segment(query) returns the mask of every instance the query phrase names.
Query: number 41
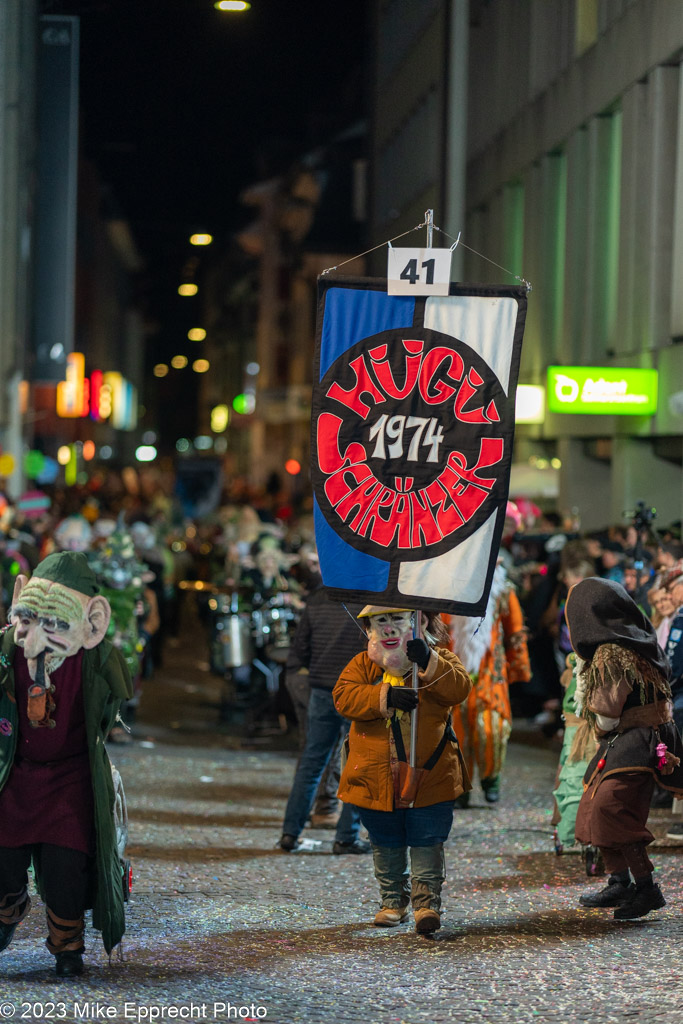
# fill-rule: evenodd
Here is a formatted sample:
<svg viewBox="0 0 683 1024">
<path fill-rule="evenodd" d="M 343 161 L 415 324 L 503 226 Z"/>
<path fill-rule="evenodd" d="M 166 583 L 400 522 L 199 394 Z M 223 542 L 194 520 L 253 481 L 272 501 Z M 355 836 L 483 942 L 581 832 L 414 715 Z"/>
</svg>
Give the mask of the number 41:
<svg viewBox="0 0 683 1024">
<path fill-rule="evenodd" d="M 418 280 L 420 280 L 420 275 L 418 271 L 418 260 L 414 258 L 409 260 L 400 275 L 400 279 L 409 281 L 411 285 L 415 285 Z M 431 286 L 434 282 L 434 275 L 435 259 L 429 259 L 421 264 L 422 269 L 426 269 L 426 279 L 424 283 Z"/>
</svg>

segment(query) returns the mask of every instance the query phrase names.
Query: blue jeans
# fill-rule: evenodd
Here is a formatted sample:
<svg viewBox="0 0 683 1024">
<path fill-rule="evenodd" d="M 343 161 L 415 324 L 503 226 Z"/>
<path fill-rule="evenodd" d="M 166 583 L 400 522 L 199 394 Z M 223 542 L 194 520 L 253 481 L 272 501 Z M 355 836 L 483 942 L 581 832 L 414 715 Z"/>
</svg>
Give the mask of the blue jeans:
<svg viewBox="0 0 683 1024">
<path fill-rule="evenodd" d="M 306 742 L 297 766 L 285 813 L 282 832 L 298 838 L 309 816 L 320 780 L 338 741 L 341 729 L 344 735 L 349 731 L 350 722 L 339 715 L 334 706 L 332 692 L 312 687 L 309 698 Z M 358 808 L 345 802 L 336 829 L 336 841 L 344 843 L 352 843 L 358 838 L 360 823 Z"/>
<path fill-rule="evenodd" d="M 454 801 L 450 800 L 419 808 L 408 808 L 389 811 L 382 811 L 360 808 L 360 815 L 362 823 L 367 830 L 373 846 L 397 848 L 434 846 L 445 842 L 449 835 L 453 820 Z"/>
</svg>

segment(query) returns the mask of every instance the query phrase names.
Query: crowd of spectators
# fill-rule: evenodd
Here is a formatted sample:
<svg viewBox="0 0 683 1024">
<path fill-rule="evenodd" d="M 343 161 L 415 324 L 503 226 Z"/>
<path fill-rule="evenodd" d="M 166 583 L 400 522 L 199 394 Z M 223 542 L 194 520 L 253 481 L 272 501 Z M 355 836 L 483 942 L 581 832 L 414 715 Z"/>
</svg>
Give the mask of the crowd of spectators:
<svg viewBox="0 0 683 1024">
<path fill-rule="evenodd" d="M 582 579 L 597 576 L 621 583 L 656 628 L 660 644 L 666 651 L 677 612 L 683 601 L 676 601 L 676 582 L 683 574 L 683 545 L 680 538 L 680 522 L 657 531 L 651 522 L 638 521 L 583 533 L 566 526 L 558 514 L 540 514 L 536 522 L 525 528 L 520 514 L 515 529 L 505 540 L 503 554 L 508 572 L 515 584 L 525 616 L 532 673 L 530 683 L 516 683 L 510 694 L 514 717 L 531 720 L 549 736 L 562 729 L 561 710 L 562 690 L 560 679 L 571 646 L 564 617 L 564 605 L 569 588 Z"/>
</svg>

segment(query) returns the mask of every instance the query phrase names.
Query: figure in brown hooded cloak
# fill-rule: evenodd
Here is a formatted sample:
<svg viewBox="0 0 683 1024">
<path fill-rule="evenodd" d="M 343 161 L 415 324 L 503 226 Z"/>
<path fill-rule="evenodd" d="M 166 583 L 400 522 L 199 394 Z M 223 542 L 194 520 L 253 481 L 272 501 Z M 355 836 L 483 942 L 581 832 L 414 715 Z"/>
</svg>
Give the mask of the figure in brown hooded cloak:
<svg viewBox="0 0 683 1024">
<path fill-rule="evenodd" d="M 663 787 L 679 794 L 683 788 L 682 743 L 673 721 L 668 662 L 658 643 L 654 627 L 619 583 L 591 576 L 571 588 L 564 608 L 572 645 L 581 662 L 577 676 L 576 702 L 579 713 L 593 725 L 600 745 L 584 776 L 585 789 L 577 811 L 576 834 L 577 841 L 599 847 L 610 875 L 607 886 L 597 893 L 587 893 L 579 899 L 583 907 L 615 907 L 614 918 L 631 921 L 665 905 L 665 899 L 651 875 L 654 869 L 646 848 L 654 838 L 646 826 L 655 779 Z"/>
</svg>

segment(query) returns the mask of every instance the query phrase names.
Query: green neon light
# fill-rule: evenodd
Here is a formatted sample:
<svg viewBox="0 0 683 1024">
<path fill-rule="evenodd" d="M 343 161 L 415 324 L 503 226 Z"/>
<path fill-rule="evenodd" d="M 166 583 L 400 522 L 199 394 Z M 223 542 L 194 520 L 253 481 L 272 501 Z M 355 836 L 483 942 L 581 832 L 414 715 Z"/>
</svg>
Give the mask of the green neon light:
<svg viewBox="0 0 683 1024">
<path fill-rule="evenodd" d="M 606 367 L 574 367 L 552 366 L 548 370 L 548 406 L 550 411 L 564 414 L 619 415 L 654 415 L 657 410 L 658 374 L 656 370 Z"/>
</svg>

